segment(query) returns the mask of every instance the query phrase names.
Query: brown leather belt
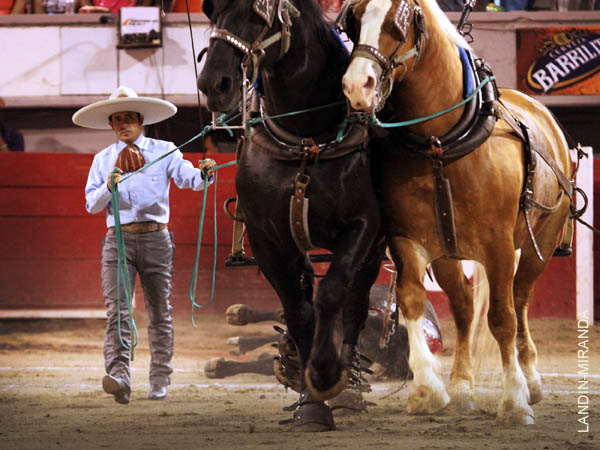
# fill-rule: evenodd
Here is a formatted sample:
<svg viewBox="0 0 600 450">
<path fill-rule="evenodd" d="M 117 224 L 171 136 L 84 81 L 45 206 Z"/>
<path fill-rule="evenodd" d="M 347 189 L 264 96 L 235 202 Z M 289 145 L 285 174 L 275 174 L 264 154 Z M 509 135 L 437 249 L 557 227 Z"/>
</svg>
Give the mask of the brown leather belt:
<svg viewBox="0 0 600 450">
<path fill-rule="evenodd" d="M 167 224 L 159 223 L 151 221 L 144 222 L 137 222 L 126 224 L 121 226 L 122 231 L 125 232 L 135 234 L 140 234 L 158 231 L 165 229 L 167 226 Z M 113 231 L 115 227 L 110 227 Z"/>
</svg>

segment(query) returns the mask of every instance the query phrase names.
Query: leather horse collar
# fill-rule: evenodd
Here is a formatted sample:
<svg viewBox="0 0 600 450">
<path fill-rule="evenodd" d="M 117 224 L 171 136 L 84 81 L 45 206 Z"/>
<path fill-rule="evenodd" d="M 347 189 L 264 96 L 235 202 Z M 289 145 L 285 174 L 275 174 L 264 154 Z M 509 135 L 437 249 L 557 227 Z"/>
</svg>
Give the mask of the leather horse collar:
<svg viewBox="0 0 600 450">
<path fill-rule="evenodd" d="M 302 160 L 306 155 L 307 147 L 318 147 L 318 159 L 334 159 L 363 148 L 368 139 L 368 130 L 365 125 L 358 123 L 350 124 L 341 138 L 337 138 L 338 132 L 336 131 L 309 138 L 298 137 L 279 126 L 274 120 L 266 119 L 259 126 L 255 127 L 250 139 L 260 148 L 268 153 L 275 159 L 293 161 Z M 260 101 L 260 112 L 263 117 L 268 117 L 268 114 L 262 101 Z"/>
</svg>

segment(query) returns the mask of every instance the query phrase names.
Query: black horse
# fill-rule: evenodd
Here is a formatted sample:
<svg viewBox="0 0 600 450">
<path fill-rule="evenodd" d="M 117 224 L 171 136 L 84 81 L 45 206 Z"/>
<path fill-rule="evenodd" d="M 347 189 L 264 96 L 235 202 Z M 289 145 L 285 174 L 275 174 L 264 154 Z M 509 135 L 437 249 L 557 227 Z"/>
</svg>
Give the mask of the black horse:
<svg viewBox="0 0 600 450">
<path fill-rule="evenodd" d="M 307 113 L 273 119 L 254 127 L 247 143 L 239 153 L 236 185 L 251 247 L 258 265 L 280 297 L 289 332 L 298 349 L 305 377 L 294 419 L 295 429 L 312 430 L 335 429 L 333 418 L 324 401 L 337 395 L 346 387 L 349 371 L 357 358 L 355 347 L 368 312 L 370 289 L 379 272 L 383 242 L 380 226 L 380 208 L 373 188 L 370 159 L 365 142 L 367 131 L 359 126 L 342 127 L 346 111 L 341 80 L 350 59 L 346 48 L 325 20 L 316 0 L 234 0 L 204 0 L 203 9 L 213 25 L 206 61 L 198 82 L 211 111 L 228 111 L 239 103 L 245 73 L 252 82 L 260 75 L 261 109 L 266 117 L 311 108 Z M 332 261 L 313 298 L 314 271 L 307 252 L 311 248 L 328 249 L 332 254 Z M 341 312 L 344 325 L 343 347 L 338 354 L 333 338 L 335 319 Z"/>
</svg>

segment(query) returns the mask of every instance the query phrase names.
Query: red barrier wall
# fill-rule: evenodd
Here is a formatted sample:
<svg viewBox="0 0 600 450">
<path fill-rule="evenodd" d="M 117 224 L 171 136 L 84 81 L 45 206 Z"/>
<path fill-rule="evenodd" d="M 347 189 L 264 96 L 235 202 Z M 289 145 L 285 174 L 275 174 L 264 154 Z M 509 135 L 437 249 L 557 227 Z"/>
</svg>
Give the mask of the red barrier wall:
<svg viewBox="0 0 600 450">
<path fill-rule="evenodd" d="M 84 189 L 93 155 L 79 154 L 0 153 L 0 279 L 0 309 L 86 309 L 103 308 L 100 274 L 101 241 L 106 231 L 105 213 L 90 215 L 85 210 Z M 223 261 L 230 250 L 232 223 L 223 213 L 222 205 L 225 199 L 234 196 L 234 181 L 235 167 L 228 167 L 219 171 L 219 180 L 217 192 L 218 243 L 217 295 L 209 310 L 223 311 L 230 303 L 243 302 L 255 303 L 257 297 L 266 306 L 277 307 L 278 300 L 263 277 L 257 274 L 256 268 L 224 268 Z M 173 303 L 177 311 L 189 311 L 190 305 L 188 294 L 196 248 L 202 193 L 179 189 L 172 184 L 171 193 L 171 220 L 169 226 L 175 237 L 176 250 Z M 206 215 L 198 284 L 197 303 L 204 303 L 209 290 L 213 235 L 212 200 Z M 233 160 L 233 155 L 216 154 L 212 156 L 219 164 Z M 143 295 L 138 281 L 136 292 L 137 306 L 143 305 Z M 186 158 L 197 164 L 200 154 L 185 154 Z M 213 188 L 208 193 L 212 199 Z"/>
<path fill-rule="evenodd" d="M 0 153 L 0 310 L 19 309 L 103 309 L 100 275 L 101 240 L 106 230 L 104 213 L 90 216 L 85 210 L 84 188 L 93 155 L 81 154 Z M 215 300 L 206 310 L 221 313 L 232 303 L 248 303 L 256 306 L 274 308 L 279 306 L 278 299 L 262 275 L 258 274 L 256 267 L 225 268 L 223 261 L 230 251 L 232 223 L 224 214 L 222 207 L 224 200 L 235 195 L 233 166 L 220 170 L 217 194 L 218 247 Z M 179 189 L 173 185 L 171 191 L 171 220 L 169 227 L 174 233 L 176 246 L 173 303 L 177 313 L 188 313 L 191 307 L 188 292 L 195 255 L 202 193 Z M 575 317 L 575 258 L 554 259 L 538 283 L 530 315 Z M 211 280 L 213 231 L 212 202 L 208 204 L 199 270 L 197 303 L 206 303 Z M 450 314 L 444 293 L 429 294 L 440 316 L 445 317 Z M 212 154 L 219 164 L 233 160 L 232 154 Z M 136 294 L 138 308 L 143 305 L 143 296 L 138 282 Z M 196 165 L 201 154 L 188 154 L 184 156 Z M 390 278 L 383 269 L 378 281 L 385 284 Z M 598 248 L 595 244 L 596 268 L 600 267 Z M 326 271 L 326 264 L 317 264 L 317 273 Z M 209 199 L 214 194 L 210 188 Z"/>
</svg>

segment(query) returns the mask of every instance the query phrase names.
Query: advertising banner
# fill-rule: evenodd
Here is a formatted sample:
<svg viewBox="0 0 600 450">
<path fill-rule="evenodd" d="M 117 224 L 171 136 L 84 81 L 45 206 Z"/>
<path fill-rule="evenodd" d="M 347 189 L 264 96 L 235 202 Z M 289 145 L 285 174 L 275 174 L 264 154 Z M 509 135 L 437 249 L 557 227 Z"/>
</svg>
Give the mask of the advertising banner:
<svg viewBox="0 0 600 450">
<path fill-rule="evenodd" d="M 518 89 L 526 93 L 536 95 L 600 95 L 600 27 L 549 27 L 547 28 L 523 29 L 517 30 L 517 67 Z"/>
<path fill-rule="evenodd" d="M 160 9 L 157 7 L 123 7 L 120 9 L 119 32 L 119 41 L 118 48 L 145 47 L 160 47 L 162 44 L 162 36 L 160 16 Z"/>
</svg>

